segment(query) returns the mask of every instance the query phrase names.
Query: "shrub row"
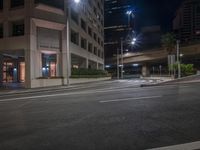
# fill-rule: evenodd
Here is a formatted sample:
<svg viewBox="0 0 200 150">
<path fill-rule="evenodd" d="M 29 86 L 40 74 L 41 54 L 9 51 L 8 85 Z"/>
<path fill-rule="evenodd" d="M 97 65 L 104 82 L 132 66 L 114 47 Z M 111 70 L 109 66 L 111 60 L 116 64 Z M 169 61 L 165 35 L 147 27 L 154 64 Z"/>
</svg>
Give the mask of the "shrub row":
<svg viewBox="0 0 200 150">
<path fill-rule="evenodd" d="M 81 69 L 72 69 L 71 76 L 71 78 L 96 78 L 105 77 L 109 76 L 108 72 L 103 70 L 89 69 L 79 68 Z"/>
</svg>

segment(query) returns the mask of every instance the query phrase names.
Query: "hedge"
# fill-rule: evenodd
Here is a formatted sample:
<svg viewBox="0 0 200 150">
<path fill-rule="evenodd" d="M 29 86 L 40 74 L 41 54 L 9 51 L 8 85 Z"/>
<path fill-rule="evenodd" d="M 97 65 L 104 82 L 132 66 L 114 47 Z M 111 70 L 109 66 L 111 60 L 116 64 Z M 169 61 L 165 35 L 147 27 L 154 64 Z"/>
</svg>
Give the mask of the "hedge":
<svg viewBox="0 0 200 150">
<path fill-rule="evenodd" d="M 103 70 L 89 69 L 79 68 L 81 69 L 72 69 L 71 76 L 71 78 L 94 78 L 107 77 L 109 76 L 108 72 Z"/>
</svg>

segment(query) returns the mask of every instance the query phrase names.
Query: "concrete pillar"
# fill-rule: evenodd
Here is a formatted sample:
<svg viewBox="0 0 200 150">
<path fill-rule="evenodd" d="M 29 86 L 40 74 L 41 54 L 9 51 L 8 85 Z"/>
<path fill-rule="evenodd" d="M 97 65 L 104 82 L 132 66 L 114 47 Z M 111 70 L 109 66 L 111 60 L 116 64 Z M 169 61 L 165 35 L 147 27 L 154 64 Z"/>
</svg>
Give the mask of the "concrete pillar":
<svg viewBox="0 0 200 150">
<path fill-rule="evenodd" d="M 97 69 L 99 69 L 99 63 L 97 61 Z"/>
<path fill-rule="evenodd" d="M 150 71 L 147 65 L 143 65 L 142 68 L 142 76 L 145 77 L 149 76 L 150 75 Z"/>
<path fill-rule="evenodd" d="M 86 67 L 88 70 L 89 66 L 89 61 L 87 57 L 86 62 Z"/>
<path fill-rule="evenodd" d="M 31 68 L 30 70 L 31 65 L 30 58 L 30 50 L 26 49 L 25 52 L 25 86 L 26 88 L 30 88 L 31 86 L 31 77 L 30 72 Z"/>
<path fill-rule="evenodd" d="M 2 86 L 3 82 L 3 56 L 4 55 L 0 54 L 0 86 Z"/>
<path fill-rule="evenodd" d="M 5 18 L 3 25 L 3 31 L 4 37 L 9 37 L 11 33 L 11 25 L 8 20 L 8 18 Z M 3 13 L 5 14 L 9 14 L 10 8 L 10 0 L 4 0 L 3 3 Z"/>
<path fill-rule="evenodd" d="M 3 0 L 3 12 L 6 13 L 10 10 L 10 0 Z"/>
</svg>

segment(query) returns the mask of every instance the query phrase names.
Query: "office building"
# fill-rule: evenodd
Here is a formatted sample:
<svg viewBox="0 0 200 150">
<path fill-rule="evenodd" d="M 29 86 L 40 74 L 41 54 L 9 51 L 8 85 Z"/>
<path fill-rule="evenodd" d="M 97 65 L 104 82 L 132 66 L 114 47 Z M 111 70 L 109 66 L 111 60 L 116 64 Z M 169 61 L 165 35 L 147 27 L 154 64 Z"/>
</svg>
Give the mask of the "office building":
<svg viewBox="0 0 200 150">
<path fill-rule="evenodd" d="M 74 0 L 0 0 L 0 83 L 6 84 L 7 83 L 24 83 L 25 87 L 29 88 L 59 85 L 63 85 L 68 83 L 68 78 L 71 74 L 71 68 L 83 68 L 104 69 L 104 47 L 103 49 L 104 37 L 103 29 L 104 23 L 104 19 L 103 15 L 104 11 L 104 0 L 83 0 L 76 4 Z"/>
<path fill-rule="evenodd" d="M 176 33 L 177 33 L 177 37 L 181 40 L 185 42 L 191 42 L 189 41 L 199 40 L 200 38 L 200 1 L 198 0 L 185 0 L 181 5 L 179 9 L 177 11 L 176 16 L 173 22 L 173 28 Z"/>
<path fill-rule="evenodd" d="M 105 25 L 104 29 L 105 33 L 105 56 L 108 58 L 114 56 L 112 55 L 117 53 L 117 49 L 120 48 L 120 39 L 123 38 L 125 39 L 131 30 L 133 30 L 135 23 L 134 15 L 133 0 L 105 0 Z M 126 12 L 131 11 L 133 12 L 129 14 Z"/>
</svg>

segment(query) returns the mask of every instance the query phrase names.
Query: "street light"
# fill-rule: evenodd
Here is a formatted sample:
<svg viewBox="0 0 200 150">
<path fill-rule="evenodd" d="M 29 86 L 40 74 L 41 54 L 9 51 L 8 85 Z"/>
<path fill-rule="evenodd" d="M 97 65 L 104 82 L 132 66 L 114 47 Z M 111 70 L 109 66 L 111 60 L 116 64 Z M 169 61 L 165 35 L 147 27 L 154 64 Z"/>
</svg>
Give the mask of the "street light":
<svg viewBox="0 0 200 150">
<path fill-rule="evenodd" d="M 69 79 L 71 70 L 70 61 L 70 31 L 69 27 L 70 21 L 69 17 L 70 19 L 69 14 L 70 14 L 69 11 L 71 9 L 69 9 L 71 5 L 75 3 L 75 4 L 79 4 L 80 2 L 80 0 L 75 0 L 71 1 L 65 0 L 65 4 L 66 8 L 65 6 L 66 21 L 66 29 L 67 35 L 66 33 L 67 37 L 67 86 L 71 85 L 70 84 Z"/>
<path fill-rule="evenodd" d="M 132 45 L 136 45 L 135 44 L 137 40 L 136 38 L 133 38 L 131 42 Z"/>
<path fill-rule="evenodd" d="M 132 10 L 128 10 L 126 13 L 128 16 L 128 25 L 130 28 L 130 22 L 131 16 L 133 13 L 133 11 Z"/>
<path fill-rule="evenodd" d="M 75 3 L 79 3 L 81 1 L 79 0 L 74 0 Z"/>
<path fill-rule="evenodd" d="M 181 72 L 180 59 L 179 60 L 180 54 L 180 42 L 181 41 L 177 40 L 177 56 L 178 70 L 178 77 L 180 80 L 181 76 Z"/>
<path fill-rule="evenodd" d="M 127 15 L 129 15 L 133 12 L 129 10 L 129 11 L 126 12 Z"/>
<path fill-rule="evenodd" d="M 124 70 L 123 72 L 124 67 L 123 60 L 123 54 L 124 56 L 123 52 L 124 50 L 123 49 L 124 45 L 122 45 L 126 42 L 128 42 L 126 41 L 123 41 L 123 38 L 121 38 L 121 77 L 123 80 L 123 76 Z M 132 42 L 128 41 L 129 42 L 131 45 L 135 45 L 135 44 L 137 40 L 138 39 L 134 38 L 130 41 Z"/>
</svg>

